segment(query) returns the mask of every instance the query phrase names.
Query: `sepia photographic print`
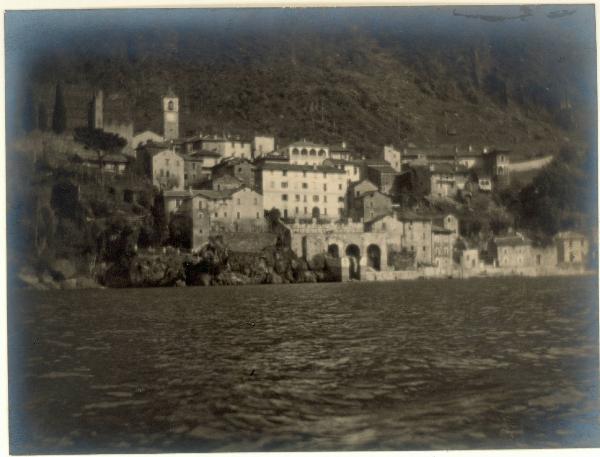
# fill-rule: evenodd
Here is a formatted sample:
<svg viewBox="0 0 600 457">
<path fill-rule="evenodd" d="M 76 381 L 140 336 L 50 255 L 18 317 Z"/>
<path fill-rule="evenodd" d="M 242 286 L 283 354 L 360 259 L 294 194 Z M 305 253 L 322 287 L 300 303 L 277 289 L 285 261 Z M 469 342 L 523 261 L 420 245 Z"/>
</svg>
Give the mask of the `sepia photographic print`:
<svg viewBox="0 0 600 457">
<path fill-rule="evenodd" d="M 600 448 L 599 387 L 596 5 L 570 3 L 517 5 L 241 7 L 4 10 L 7 336 L 9 452 L 14 455 L 279 451 L 385 451 Z"/>
</svg>

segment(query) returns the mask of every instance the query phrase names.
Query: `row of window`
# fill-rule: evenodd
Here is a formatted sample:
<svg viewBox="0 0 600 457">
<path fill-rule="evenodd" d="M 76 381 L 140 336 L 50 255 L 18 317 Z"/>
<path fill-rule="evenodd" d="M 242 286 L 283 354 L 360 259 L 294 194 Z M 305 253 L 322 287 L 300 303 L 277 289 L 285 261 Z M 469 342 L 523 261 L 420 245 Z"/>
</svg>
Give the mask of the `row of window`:
<svg viewBox="0 0 600 457">
<path fill-rule="evenodd" d="M 227 218 L 228 217 L 228 213 L 227 212 L 223 212 L 222 215 L 223 218 Z M 241 215 L 240 212 L 237 212 L 236 217 L 236 219 L 241 219 Z M 215 218 L 219 218 L 219 212 L 214 212 L 214 216 Z M 256 219 L 260 219 L 260 214 L 258 211 L 256 214 Z"/>
<path fill-rule="evenodd" d="M 305 182 L 301 183 L 301 189 L 307 189 L 309 188 L 309 184 Z M 281 188 L 287 189 L 289 186 L 288 182 L 281 182 Z M 275 188 L 276 184 L 276 182 L 275 181 L 271 181 L 271 188 Z M 328 187 L 326 183 L 324 183 L 323 186 L 323 191 L 327 191 Z M 342 184 L 338 184 L 338 190 L 342 191 L 343 190 L 343 186 Z"/>
<path fill-rule="evenodd" d="M 305 155 L 316 156 L 325 156 L 327 152 L 323 149 L 319 149 L 318 151 L 314 149 L 307 150 L 306 148 L 302 148 L 300 151 L 298 148 L 293 148 L 292 151 L 292 155 L 300 155 L 307 156 Z"/>
<path fill-rule="evenodd" d="M 198 203 L 198 209 L 200 210 L 204 209 L 204 207 L 203 200 L 199 200 Z M 239 205 L 241 205 L 241 199 L 239 198 L 236 199 L 236 204 Z M 255 197 L 253 201 L 254 201 L 254 205 L 258 205 L 258 198 Z M 223 205 L 227 206 L 227 201 L 224 201 Z M 206 205 L 207 210 L 208 209 L 208 205 Z"/>
<path fill-rule="evenodd" d="M 170 160 L 169 158 L 165 158 L 165 165 L 168 166 L 169 166 Z M 175 163 L 175 165 L 178 166 L 180 165 L 179 159 L 178 161 L 176 158 Z"/>
<path fill-rule="evenodd" d="M 288 176 L 288 170 L 282 170 L 282 174 L 284 177 Z M 328 173 L 326 172 L 322 172 L 323 179 L 328 177 Z M 307 176 L 307 171 L 302 171 L 302 177 L 306 178 Z M 270 170 L 271 175 L 275 174 L 275 170 Z"/>
</svg>

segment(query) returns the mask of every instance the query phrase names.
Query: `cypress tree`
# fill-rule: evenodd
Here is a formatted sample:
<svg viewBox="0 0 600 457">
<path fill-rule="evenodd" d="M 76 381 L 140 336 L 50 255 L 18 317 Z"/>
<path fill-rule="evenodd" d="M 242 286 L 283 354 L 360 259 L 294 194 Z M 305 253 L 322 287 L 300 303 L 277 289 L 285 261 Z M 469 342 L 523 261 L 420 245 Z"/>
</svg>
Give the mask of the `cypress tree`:
<svg viewBox="0 0 600 457">
<path fill-rule="evenodd" d="M 38 106 L 38 128 L 42 131 L 46 131 L 48 126 L 47 123 L 47 115 L 46 108 L 43 102 L 40 102 Z"/>
<path fill-rule="evenodd" d="M 58 134 L 63 133 L 66 129 L 66 109 L 63 96 L 61 83 L 59 82 L 56 87 L 56 92 L 52 123 L 52 130 Z"/>
</svg>

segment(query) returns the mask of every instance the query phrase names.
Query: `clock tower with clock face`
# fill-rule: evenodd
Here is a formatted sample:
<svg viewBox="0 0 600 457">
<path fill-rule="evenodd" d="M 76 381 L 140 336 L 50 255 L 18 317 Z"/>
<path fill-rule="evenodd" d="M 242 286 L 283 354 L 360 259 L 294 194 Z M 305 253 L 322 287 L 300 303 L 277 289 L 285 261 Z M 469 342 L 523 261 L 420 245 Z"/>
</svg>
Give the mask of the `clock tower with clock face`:
<svg viewBox="0 0 600 457">
<path fill-rule="evenodd" d="M 166 96 L 163 97 L 163 107 L 164 121 L 163 128 L 164 130 L 163 134 L 166 140 L 177 139 L 179 136 L 179 98 L 173 94 L 171 90 L 169 90 Z"/>
</svg>

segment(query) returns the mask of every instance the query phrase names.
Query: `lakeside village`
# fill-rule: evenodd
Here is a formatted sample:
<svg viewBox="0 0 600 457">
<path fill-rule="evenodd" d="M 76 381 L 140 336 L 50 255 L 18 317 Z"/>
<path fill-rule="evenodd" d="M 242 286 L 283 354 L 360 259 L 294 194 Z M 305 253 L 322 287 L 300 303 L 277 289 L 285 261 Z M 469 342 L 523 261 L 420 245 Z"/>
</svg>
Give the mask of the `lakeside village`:
<svg viewBox="0 0 600 457">
<path fill-rule="evenodd" d="M 85 166 L 102 168 L 104 174 L 123 175 L 135 164 L 161 193 L 167 219 L 186 218 L 189 238 L 188 256 L 201 251 L 213 240 L 225 240 L 227 245 L 252 256 L 273 241 L 272 233 L 311 269 L 326 270 L 326 274 L 312 279 L 334 281 L 363 280 L 369 281 L 426 278 L 460 278 L 515 275 L 534 276 L 584 273 L 590 248 L 588 239 L 582 234 L 571 231 L 557 233 L 552 243 L 540 247 L 509 226 L 502 233 L 485 240 L 471 241 L 460 235 L 461 220 L 453 209 L 477 194 L 489 195 L 510 184 L 511 174 L 517 170 L 535 170 L 546 165 L 553 157 L 511 163 L 511 150 L 497 147 L 454 147 L 420 148 L 410 143 L 402 147 L 385 146 L 376 160 L 358 157 L 348 144 L 326 145 L 304 139 L 280 146 L 274 136 L 256 136 L 252 139 L 223 135 L 197 135 L 183 138 L 179 133 L 179 98 L 170 90 L 162 99 L 163 135 L 148 130 L 133 135 L 133 126 L 113 125 L 104 121 L 103 92 L 97 92 L 92 101 L 89 122 L 91 128 L 119 134 L 128 142 L 121 152 L 105 155 L 100 163 L 97 154 L 80 152 L 77 159 Z M 405 199 L 417 187 L 428 189 L 423 201 L 416 205 Z M 281 271 L 278 279 L 264 282 L 291 282 Z M 199 283 L 210 284 L 210 279 Z"/>
</svg>

